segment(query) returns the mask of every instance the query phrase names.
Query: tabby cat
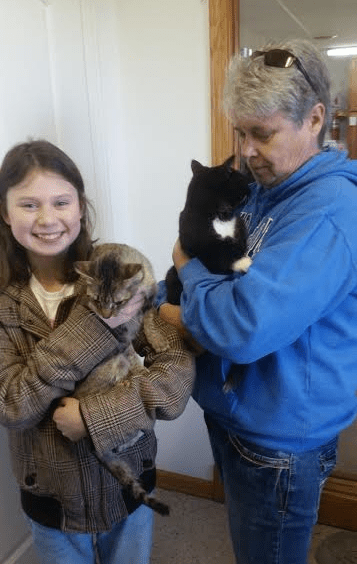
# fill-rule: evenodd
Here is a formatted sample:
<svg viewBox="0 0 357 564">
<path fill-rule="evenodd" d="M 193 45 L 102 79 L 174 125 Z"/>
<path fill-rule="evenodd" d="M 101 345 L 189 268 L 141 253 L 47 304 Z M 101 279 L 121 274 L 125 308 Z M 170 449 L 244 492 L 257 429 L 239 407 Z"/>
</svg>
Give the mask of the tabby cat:
<svg viewBox="0 0 357 564">
<path fill-rule="evenodd" d="M 246 272 L 250 266 L 251 260 L 246 256 L 247 248 L 247 236 L 245 224 L 241 218 L 234 215 L 235 208 L 242 203 L 249 193 L 249 177 L 232 168 L 232 163 L 236 157 L 232 156 L 222 164 L 214 167 L 204 166 L 194 159 L 191 164 L 193 176 L 188 187 L 186 202 L 179 218 L 179 237 L 183 251 L 190 257 L 198 257 L 201 261 L 212 273 L 221 274 L 230 273 L 235 271 Z M 169 303 L 179 305 L 182 286 L 174 266 L 169 269 L 165 279 Z"/>
<path fill-rule="evenodd" d="M 106 360 L 94 369 L 83 382 L 77 385 L 74 396 L 79 399 L 86 396 L 99 393 L 120 382 L 127 383 L 136 370 L 142 369 L 142 365 L 133 347 L 132 342 L 144 322 L 144 314 L 152 307 L 154 298 L 156 294 L 156 284 L 152 267 L 147 258 L 134 248 L 124 244 L 103 244 L 95 247 L 89 261 L 83 261 L 75 263 L 75 269 L 84 283 L 88 305 L 101 317 L 106 318 L 119 315 L 120 311 L 138 291 L 145 296 L 144 304 L 140 311 L 129 321 L 115 329 L 115 335 L 118 341 L 118 348 L 114 356 Z M 134 439 L 115 450 L 100 455 L 95 453 L 98 459 L 112 474 L 119 481 L 122 486 L 130 491 L 136 501 L 140 501 L 159 513 L 166 516 L 169 512 L 168 506 L 160 502 L 146 492 L 128 464 L 117 456 L 134 444 L 144 434 L 140 431 Z"/>
</svg>

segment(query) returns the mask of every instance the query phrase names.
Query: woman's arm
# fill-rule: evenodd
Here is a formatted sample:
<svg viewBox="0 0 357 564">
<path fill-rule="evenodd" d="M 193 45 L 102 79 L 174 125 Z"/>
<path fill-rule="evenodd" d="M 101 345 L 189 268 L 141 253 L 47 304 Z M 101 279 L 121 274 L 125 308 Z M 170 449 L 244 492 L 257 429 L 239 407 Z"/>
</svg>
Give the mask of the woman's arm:
<svg viewBox="0 0 357 564">
<path fill-rule="evenodd" d="M 190 351 L 197 356 L 201 355 L 204 351 L 204 348 L 196 341 L 185 327 L 182 322 L 181 317 L 181 310 L 180 306 L 174 305 L 167 303 L 163 303 L 159 309 L 159 314 L 161 318 L 166 322 L 172 325 L 177 330 L 181 337 L 186 343 Z"/>
<path fill-rule="evenodd" d="M 179 274 L 183 287 L 181 302 L 181 315 L 183 324 L 200 344 L 212 353 L 240 364 L 250 363 L 295 342 L 307 328 L 334 310 L 355 288 L 357 281 L 356 270 L 351 250 L 343 233 L 328 215 L 312 209 L 310 214 L 306 213 L 295 217 L 287 217 L 269 233 L 260 252 L 256 254 L 248 272 L 245 276 L 229 275 L 225 276 L 212 274 L 195 258 L 180 268 Z"/>
</svg>

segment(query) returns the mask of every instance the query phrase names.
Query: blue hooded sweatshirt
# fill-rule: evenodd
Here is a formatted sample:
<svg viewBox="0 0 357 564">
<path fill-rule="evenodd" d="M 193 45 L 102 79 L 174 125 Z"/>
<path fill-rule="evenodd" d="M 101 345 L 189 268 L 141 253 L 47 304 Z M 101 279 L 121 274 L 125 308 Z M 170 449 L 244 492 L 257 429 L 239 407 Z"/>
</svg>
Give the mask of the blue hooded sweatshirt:
<svg viewBox="0 0 357 564">
<path fill-rule="evenodd" d="M 357 245 L 357 162 L 348 160 L 345 152 L 330 149 L 323 151 L 305 163 L 282 183 L 269 189 L 253 184 L 251 197 L 240 213 L 247 223 L 249 234 L 249 254 L 253 261 L 247 275 L 212 275 L 198 259 L 192 259 L 181 269 L 179 275 L 184 287 L 181 301 L 182 321 L 196 340 L 208 351 L 197 359 L 197 377 L 193 396 L 200 406 L 223 426 L 247 440 L 264 447 L 291 452 L 309 450 L 329 441 L 352 422 L 357 412 Z M 231 391 L 223 392 L 223 386 L 228 376 L 234 382 Z"/>
</svg>

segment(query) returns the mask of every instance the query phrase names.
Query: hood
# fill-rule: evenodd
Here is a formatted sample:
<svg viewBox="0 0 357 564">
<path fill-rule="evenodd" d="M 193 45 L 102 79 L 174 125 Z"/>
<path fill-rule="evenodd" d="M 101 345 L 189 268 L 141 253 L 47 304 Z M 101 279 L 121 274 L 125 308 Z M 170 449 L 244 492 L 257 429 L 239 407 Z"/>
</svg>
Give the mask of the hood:
<svg viewBox="0 0 357 564">
<path fill-rule="evenodd" d="M 310 186 L 315 181 L 321 182 L 325 178 L 337 177 L 341 176 L 357 186 L 357 160 L 352 160 L 348 158 L 346 151 L 342 151 L 331 147 L 327 147 L 307 161 L 285 180 L 281 183 L 273 188 L 267 189 L 260 185 L 256 185 L 256 189 L 260 192 L 260 196 L 266 200 L 274 201 L 275 204 L 280 200 L 285 199 L 294 193 L 301 190 L 306 186 Z"/>
</svg>

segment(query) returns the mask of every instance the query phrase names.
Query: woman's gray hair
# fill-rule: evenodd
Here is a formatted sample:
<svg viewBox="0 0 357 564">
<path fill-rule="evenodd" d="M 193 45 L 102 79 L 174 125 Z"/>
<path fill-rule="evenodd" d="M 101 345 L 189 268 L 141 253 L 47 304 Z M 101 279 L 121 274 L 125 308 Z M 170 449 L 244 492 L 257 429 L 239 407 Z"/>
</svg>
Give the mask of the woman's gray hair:
<svg viewBox="0 0 357 564">
<path fill-rule="evenodd" d="M 318 140 L 321 147 L 329 125 L 331 109 L 330 94 L 330 78 L 328 70 L 318 50 L 309 42 L 305 40 L 288 40 L 277 44 L 270 43 L 259 50 L 264 51 L 279 49 L 290 51 L 300 60 L 316 91 L 313 90 L 300 70 L 294 65 L 288 68 L 278 68 L 265 65 L 263 56 L 243 58 L 239 54 L 233 57 L 227 72 L 224 94 L 223 104 L 225 112 L 230 120 L 247 116 L 267 117 L 273 113 L 279 111 L 296 124 L 301 126 L 305 118 L 314 105 L 321 101 L 325 108 L 325 115 L 324 122 Z"/>
</svg>

